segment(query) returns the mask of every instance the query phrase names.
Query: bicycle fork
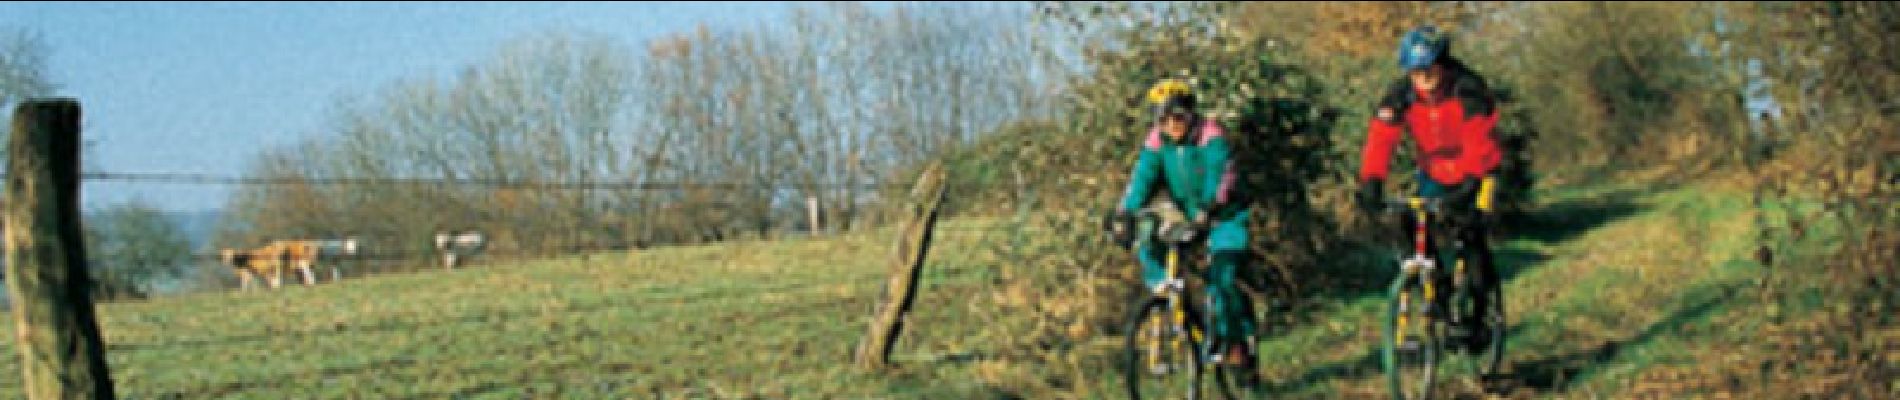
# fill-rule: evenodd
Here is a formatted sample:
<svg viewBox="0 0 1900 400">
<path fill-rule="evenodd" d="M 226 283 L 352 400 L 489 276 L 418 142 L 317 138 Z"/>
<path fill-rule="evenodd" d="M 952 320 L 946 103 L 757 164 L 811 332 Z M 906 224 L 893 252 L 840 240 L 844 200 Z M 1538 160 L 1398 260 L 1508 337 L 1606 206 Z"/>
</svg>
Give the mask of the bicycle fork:
<svg viewBox="0 0 1900 400">
<path fill-rule="evenodd" d="M 1185 307 L 1181 305 L 1180 290 L 1185 282 L 1180 282 L 1177 276 L 1178 257 L 1176 251 L 1169 251 L 1166 257 L 1166 276 L 1157 289 L 1167 300 L 1168 312 L 1165 316 L 1159 313 L 1150 314 L 1152 319 L 1149 325 L 1157 330 L 1146 345 L 1156 357 L 1151 357 L 1149 368 L 1153 371 L 1160 372 L 1173 366 L 1163 364 L 1161 354 L 1181 354 L 1183 344 L 1180 338 L 1185 336 L 1194 340 L 1200 340 L 1201 332 L 1189 328 Z M 1166 344 L 1171 351 L 1163 353 L 1161 339 L 1164 333 L 1170 333 Z M 1169 323 L 1164 323 L 1163 318 L 1169 318 Z M 1195 363 L 1200 360 L 1190 360 Z"/>
<path fill-rule="evenodd" d="M 1429 318 L 1436 296 L 1435 273 L 1436 264 L 1429 256 L 1427 243 L 1426 212 L 1418 211 L 1415 216 L 1414 237 L 1414 256 L 1401 261 L 1402 281 L 1422 286 L 1423 302 L 1420 310 Z M 1396 318 L 1397 334 L 1394 339 L 1403 345 L 1413 315 L 1411 311 L 1412 303 L 1410 288 L 1402 288 L 1398 294 L 1398 314 Z M 1462 261 L 1457 266 L 1462 269 Z"/>
</svg>

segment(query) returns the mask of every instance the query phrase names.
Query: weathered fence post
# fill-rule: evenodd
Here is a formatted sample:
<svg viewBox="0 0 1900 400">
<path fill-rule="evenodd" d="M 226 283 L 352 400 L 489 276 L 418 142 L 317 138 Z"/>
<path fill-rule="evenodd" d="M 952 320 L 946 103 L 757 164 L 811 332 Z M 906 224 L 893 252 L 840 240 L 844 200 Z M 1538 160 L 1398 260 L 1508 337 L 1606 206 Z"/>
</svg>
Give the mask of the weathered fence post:
<svg viewBox="0 0 1900 400">
<path fill-rule="evenodd" d="M 21 367 L 26 399 L 112 399 L 114 395 L 92 297 L 93 284 L 87 268 L 80 218 L 80 107 L 77 101 L 63 98 L 29 100 L 19 105 L 13 117 L 4 210 L 7 286 L 13 301 L 16 346 L 22 357 Z"/>
<path fill-rule="evenodd" d="M 815 236 L 823 231 L 820 226 L 819 213 L 819 203 L 816 196 L 807 196 L 806 201 L 808 212 L 808 220 L 810 233 Z"/>
<path fill-rule="evenodd" d="M 946 190 L 945 177 L 940 165 L 933 164 L 927 167 L 911 192 L 907 204 L 908 217 L 902 226 L 896 246 L 892 275 L 886 286 L 885 297 L 875 311 L 868 330 L 856 352 L 857 364 L 866 370 L 880 370 L 887 364 L 889 356 L 904 327 L 904 321 L 916 295 L 917 284 L 925 261 L 939 209 L 944 199 Z"/>
</svg>

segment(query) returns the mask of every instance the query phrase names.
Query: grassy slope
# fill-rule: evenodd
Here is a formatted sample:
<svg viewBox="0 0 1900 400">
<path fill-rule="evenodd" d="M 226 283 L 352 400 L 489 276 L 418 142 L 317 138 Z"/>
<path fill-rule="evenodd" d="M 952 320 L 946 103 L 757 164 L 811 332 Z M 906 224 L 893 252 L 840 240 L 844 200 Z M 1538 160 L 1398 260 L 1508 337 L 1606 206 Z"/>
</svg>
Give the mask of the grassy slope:
<svg viewBox="0 0 1900 400">
<path fill-rule="evenodd" d="M 982 389 L 957 371 L 911 366 L 889 378 L 869 379 L 845 368 L 881 282 L 889 249 L 884 242 L 849 238 L 835 240 L 737 243 L 727 245 L 665 249 L 638 254 L 608 254 L 436 273 L 371 278 L 312 288 L 294 287 L 280 292 L 203 294 L 100 307 L 115 381 L 126 398 L 522 398 L 763 397 L 767 398 L 966 397 Z M 947 307 L 976 286 L 953 252 L 943 252 L 931 275 L 933 286 L 918 300 L 932 312 L 919 312 L 914 326 L 937 326 L 944 320 L 964 320 L 965 308 Z M 968 336 L 961 332 L 917 330 L 902 356 L 953 351 L 947 335 Z M 18 379 L 0 380 L 0 398 L 20 397 Z M 17 357 L 0 357 L 0 376 L 18 376 Z M 957 246 L 957 235 L 947 235 L 945 246 Z"/>
<path fill-rule="evenodd" d="M 1512 326 L 1506 361 L 1510 397 L 1616 398 L 1634 374 L 1653 365 L 1677 363 L 1691 351 L 1682 345 L 1681 330 L 1704 323 L 1736 287 L 1752 282 L 1758 271 L 1754 263 L 1736 260 L 1746 252 L 1749 227 L 1745 196 L 1704 190 L 1639 191 L 1628 188 L 1596 188 L 1544 195 L 1547 203 L 1527 229 L 1505 236 L 1498 249 Z M 1376 397 L 1384 390 L 1375 350 L 1383 293 L 1368 293 L 1342 302 L 1319 323 L 1287 330 L 1265 342 L 1263 359 L 1271 392 L 1298 397 Z M 1455 391 L 1474 395 L 1475 383 L 1453 370 Z"/>
<path fill-rule="evenodd" d="M 868 235 L 835 239 L 740 243 L 553 260 L 440 273 L 382 277 L 280 292 L 204 294 L 101 307 L 115 377 L 127 398 L 305 398 L 563 397 L 568 398 L 742 397 L 787 398 L 997 398 L 981 377 L 1030 373 L 1021 366 L 989 361 L 958 362 L 962 355 L 980 354 L 1005 323 L 983 320 L 970 298 L 986 294 L 992 268 L 982 264 L 968 231 L 945 231 L 908 335 L 900 348 L 898 371 L 880 377 L 853 372 L 847 362 L 884 277 L 889 245 Z M 1749 232 L 1745 195 L 1703 188 L 1659 191 L 1600 187 L 1545 195 L 1549 204 L 1531 228 L 1510 236 L 1500 247 L 1513 326 L 1507 372 L 1513 373 L 1512 397 L 1624 398 L 1642 372 L 1653 367 L 1680 367 L 1711 350 L 1690 345 L 1705 336 L 1736 287 L 1752 282 L 1759 268 L 1742 260 Z M 1267 383 L 1276 397 L 1323 398 L 1374 396 L 1381 391 L 1374 352 L 1379 293 L 1345 294 L 1313 324 L 1277 329 L 1263 346 Z M 1114 387 L 1104 370 L 1102 381 L 1081 383 L 1093 397 Z M 0 397 L 18 397 L 18 380 L 0 381 Z M 0 375 L 18 374 L 15 358 L 0 358 Z M 1033 397 L 1068 397 L 1058 393 L 1029 393 Z"/>
</svg>

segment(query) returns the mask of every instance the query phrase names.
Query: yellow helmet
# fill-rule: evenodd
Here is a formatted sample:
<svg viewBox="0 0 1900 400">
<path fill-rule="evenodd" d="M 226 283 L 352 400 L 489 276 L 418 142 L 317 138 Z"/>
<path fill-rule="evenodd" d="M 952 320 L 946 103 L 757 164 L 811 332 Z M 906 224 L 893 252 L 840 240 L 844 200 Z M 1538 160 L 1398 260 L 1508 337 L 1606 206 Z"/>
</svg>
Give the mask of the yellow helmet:
<svg viewBox="0 0 1900 400">
<path fill-rule="evenodd" d="M 1192 115 L 1195 107 L 1195 97 L 1188 83 L 1178 79 L 1165 79 L 1152 86 L 1147 95 L 1148 102 L 1154 107 L 1156 118 L 1161 118 L 1172 114 L 1183 113 Z"/>
<path fill-rule="evenodd" d="M 1192 90 L 1186 83 L 1177 79 L 1165 79 L 1152 86 L 1147 95 L 1147 99 L 1151 105 L 1162 105 L 1175 96 L 1192 96 Z"/>
</svg>

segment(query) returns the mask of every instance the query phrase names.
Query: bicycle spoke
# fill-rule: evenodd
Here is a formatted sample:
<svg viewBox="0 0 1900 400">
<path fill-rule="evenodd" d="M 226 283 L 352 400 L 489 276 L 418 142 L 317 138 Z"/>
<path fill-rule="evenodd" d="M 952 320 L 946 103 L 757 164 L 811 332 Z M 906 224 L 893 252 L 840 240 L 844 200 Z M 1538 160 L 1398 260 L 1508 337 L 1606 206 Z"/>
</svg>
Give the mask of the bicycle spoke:
<svg viewBox="0 0 1900 400">
<path fill-rule="evenodd" d="M 1201 369 L 1197 355 L 1199 342 L 1193 339 L 1199 326 L 1191 322 L 1185 326 L 1176 325 L 1170 309 L 1161 301 L 1150 301 L 1130 320 L 1134 324 L 1129 331 L 1124 377 L 1132 398 L 1169 399 L 1198 398 Z"/>
<path fill-rule="evenodd" d="M 1428 316 L 1423 307 L 1422 297 L 1404 290 L 1395 290 L 1395 294 L 1388 303 L 1386 328 L 1381 347 L 1383 361 L 1391 393 L 1395 399 L 1427 399 L 1435 377 L 1435 367 L 1439 354 L 1442 325 Z"/>
</svg>

